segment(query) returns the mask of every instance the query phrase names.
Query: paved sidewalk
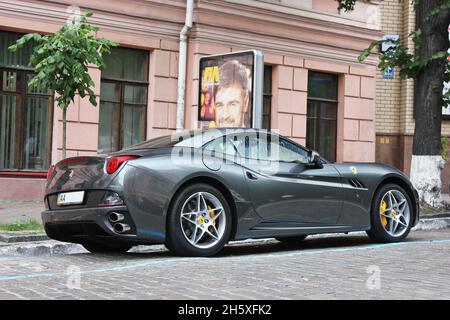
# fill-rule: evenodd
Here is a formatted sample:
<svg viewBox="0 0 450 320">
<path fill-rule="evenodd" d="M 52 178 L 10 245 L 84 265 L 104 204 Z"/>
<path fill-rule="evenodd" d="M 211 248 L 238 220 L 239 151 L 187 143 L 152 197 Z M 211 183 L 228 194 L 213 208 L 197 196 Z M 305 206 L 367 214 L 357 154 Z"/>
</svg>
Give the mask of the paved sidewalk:
<svg viewBox="0 0 450 320">
<path fill-rule="evenodd" d="M 24 218 L 28 216 L 36 218 L 37 221 L 41 222 L 40 213 L 45 210 L 44 201 L 20 201 L 4 200 L 0 200 L 0 224 L 9 223 L 13 220 L 19 220 Z"/>
</svg>

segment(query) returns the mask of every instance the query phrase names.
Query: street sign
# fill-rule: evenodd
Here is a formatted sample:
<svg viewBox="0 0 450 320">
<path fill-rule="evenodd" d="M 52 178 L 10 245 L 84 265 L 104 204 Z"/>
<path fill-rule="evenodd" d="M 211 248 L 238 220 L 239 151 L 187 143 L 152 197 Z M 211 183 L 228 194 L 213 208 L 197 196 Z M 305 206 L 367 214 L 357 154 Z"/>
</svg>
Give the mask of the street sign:
<svg viewBox="0 0 450 320">
<path fill-rule="evenodd" d="M 393 67 L 389 67 L 388 69 L 384 71 L 383 76 L 384 79 L 394 79 L 395 69 Z"/>
<path fill-rule="evenodd" d="M 395 48 L 396 46 L 397 45 L 393 42 L 396 41 L 398 41 L 400 37 L 398 34 L 387 34 L 382 37 L 382 39 L 383 41 L 381 45 L 381 49 L 380 51 L 384 53 L 385 52 L 391 48 Z"/>
</svg>

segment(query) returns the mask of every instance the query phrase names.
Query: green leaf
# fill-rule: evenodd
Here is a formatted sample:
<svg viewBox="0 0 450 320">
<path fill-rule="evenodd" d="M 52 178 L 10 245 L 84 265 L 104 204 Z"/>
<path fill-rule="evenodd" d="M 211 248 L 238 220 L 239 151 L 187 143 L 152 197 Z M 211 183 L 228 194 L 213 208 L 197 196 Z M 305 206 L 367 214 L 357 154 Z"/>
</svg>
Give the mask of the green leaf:
<svg viewBox="0 0 450 320">
<path fill-rule="evenodd" d="M 67 108 L 78 92 L 81 98 L 89 96 L 89 100 L 92 105 L 97 106 L 97 97 L 93 91 L 94 83 L 89 73 L 88 64 L 93 64 L 100 68 L 104 67 L 103 55 L 110 54 L 110 48 L 120 45 L 117 43 L 104 38 L 97 38 L 95 33 L 99 28 L 88 24 L 88 18 L 92 17 L 92 13 L 87 13 L 82 16 L 81 24 L 69 27 L 68 25 L 62 26 L 56 33 L 43 36 L 36 34 L 28 34 L 20 38 L 11 46 L 8 49 L 12 51 L 18 50 L 22 47 L 29 41 L 35 41 L 35 46 L 31 56 L 31 61 L 35 68 L 36 75 L 28 84 L 32 87 L 47 88 L 54 91 L 57 95 L 55 99 L 59 108 Z"/>
</svg>

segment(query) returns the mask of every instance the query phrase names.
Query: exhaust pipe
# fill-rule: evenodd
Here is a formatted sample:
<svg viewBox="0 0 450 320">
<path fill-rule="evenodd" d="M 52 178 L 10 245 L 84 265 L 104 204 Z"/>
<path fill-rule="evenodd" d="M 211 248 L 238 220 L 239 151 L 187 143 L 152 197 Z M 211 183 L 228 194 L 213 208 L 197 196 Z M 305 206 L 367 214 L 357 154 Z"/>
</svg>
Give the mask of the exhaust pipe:
<svg viewBox="0 0 450 320">
<path fill-rule="evenodd" d="M 108 217 L 110 222 L 114 223 L 119 222 L 123 220 L 124 220 L 124 215 L 116 212 L 111 212 Z"/>
<path fill-rule="evenodd" d="M 115 232 L 119 233 L 123 233 L 129 231 L 131 229 L 129 225 L 127 224 L 118 223 L 114 225 L 114 228 Z"/>
</svg>

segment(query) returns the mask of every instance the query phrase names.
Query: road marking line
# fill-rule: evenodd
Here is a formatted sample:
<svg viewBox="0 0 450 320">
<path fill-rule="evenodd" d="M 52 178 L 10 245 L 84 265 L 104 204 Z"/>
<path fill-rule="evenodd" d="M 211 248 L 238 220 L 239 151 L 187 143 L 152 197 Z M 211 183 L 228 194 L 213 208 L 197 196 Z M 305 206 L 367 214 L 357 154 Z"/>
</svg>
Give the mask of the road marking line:
<svg viewBox="0 0 450 320">
<path fill-rule="evenodd" d="M 278 253 L 260 254 L 256 254 L 252 256 L 238 256 L 211 258 L 174 258 L 153 260 L 142 263 L 125 265 L 107 268 L 96 269 L 74 272 L 36 273 L 12 276 L 0 276 L 0 281 L 5 281 L 45 277 L 55 277 L 68 276 L 76 274 L 86 274 L 125 270 L 170 263 L 174 261 L 178 263 L 181 262 L 190 262 L 200 260 L 219 259 L 244 260 L 253 260 L 271 257 L 294 257 L 306 255 L 310 255 L 328 253 L 334 253 L 356 251 L 360 251 L 370 249 L 379 249 L 389 247 L 407 246 L 425 244 L 450 244 L 450 239 L 445 239 L 441 240 L 426 240 L 392 243 L 367 245 L 363 246 L 326 249 L 314 249 L 303 251 L 288 253 L 284 252 Z"/>
</svg>

